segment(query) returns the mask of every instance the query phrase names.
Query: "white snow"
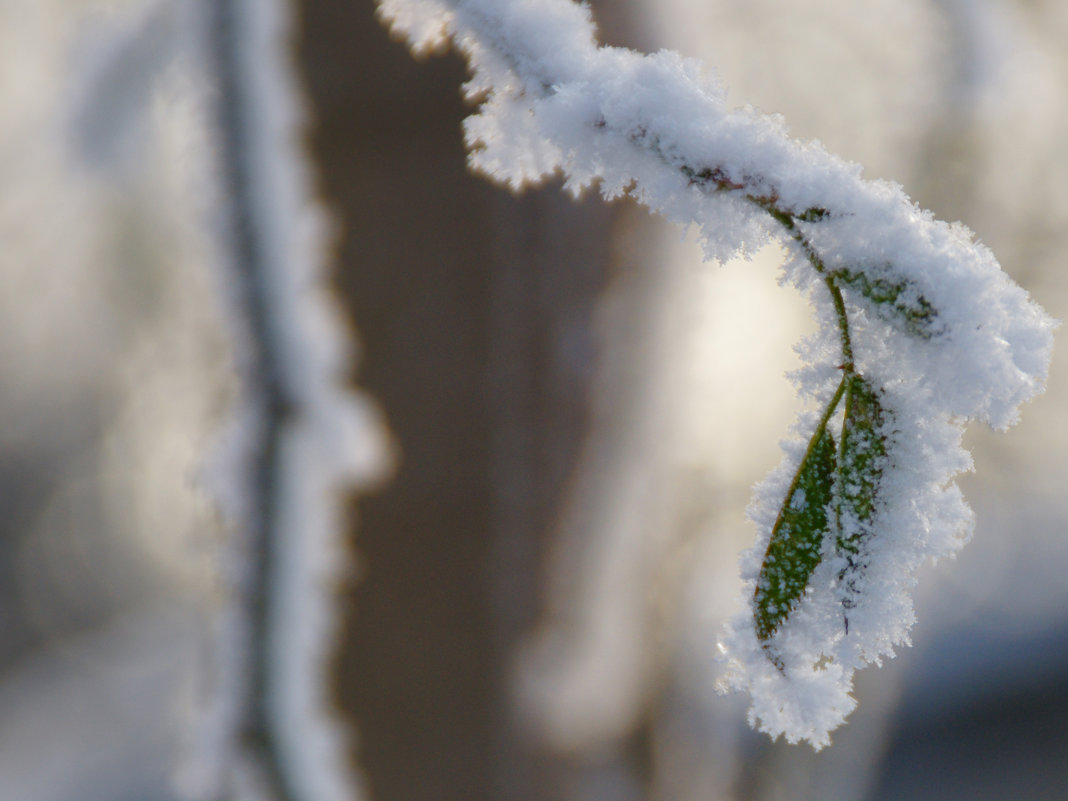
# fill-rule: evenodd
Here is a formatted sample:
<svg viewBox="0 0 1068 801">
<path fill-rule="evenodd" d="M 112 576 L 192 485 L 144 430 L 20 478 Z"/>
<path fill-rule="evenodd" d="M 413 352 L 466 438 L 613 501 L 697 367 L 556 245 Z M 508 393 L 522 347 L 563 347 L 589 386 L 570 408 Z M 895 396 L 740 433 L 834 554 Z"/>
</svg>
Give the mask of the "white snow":
<svg viewBox="0 0 1068 801">
<path fill-rule="evenodd" d="M 826 559 L 817 567 L 802 601 L 774 636 L 781 668 L 769 660 L 755 633 L 749 605 L 730 622 L 722 640 L 727 668 L 725 685 L 751 693 L 750 721 L 769 734 L 822 747 L 856 704 L 850 695 L 854 670 L 887 657 L 907 642 L 914 615 L 910 592 L 919 565 L 954 553 L 971 536 L 972 516 L 953 478 L 972 464 L 960 443 L 964 425 L 974 419 L 1002 430 L 1017 421 L 1020 405 L 1044 389 L 1055 323 L 1002 272 L 995 256 L 962 225 L 942 223 L 913 203 L 895 183 L 863 180 L 861 168 L 832 156 L 819 144 L 791 140 L 781 119 L 727 106 L 725 92 L 701 64 L 668 51 L 645 55 L 619 48 L 597 47 L 588 10 L 564 0 L 381 0 L 380 11 L 417 51 L 440 46 L 444 30 L 469 58 L 473 74 L 467 92 L 483 102 L 464 126 L 472 168 L 514 189 L 560 174 L 573 194 L 595 187 L 609 200 L 626 193 L 675 224 L 698 227 L 709 260 L 752 253 L 771 238 L 780 239 L 789 252 L 783 276 L 809 296 L 821 329 L 800 347 L 808 365 L 794 376 L 801 396 L 826 404 L 841 379 L 843 359 L 838 318 L 823 278 L 839 269 L 902 287 L 900 302 L 915 310 L 923 299 L 935 314 L 921 334 L 891 304 L 875 304 L 860 291 L 842 284 L 856 370 L 879 390 L 896 423 L 889 468 L 880 480 L 878 516 L 858 604 L 850 610 L 847 635 L 833 559 Z M 757 488 L 751 510 L 758 538 L 741 559 L 744 598 L 750 600 L 777 513 L 819 416 L 804 415 L 781 465 Z M 821 261 L 821 270 L 792 234 L 801 235 Z M 794 232 L 767 212 L 793 217 Z"/>
</svg>

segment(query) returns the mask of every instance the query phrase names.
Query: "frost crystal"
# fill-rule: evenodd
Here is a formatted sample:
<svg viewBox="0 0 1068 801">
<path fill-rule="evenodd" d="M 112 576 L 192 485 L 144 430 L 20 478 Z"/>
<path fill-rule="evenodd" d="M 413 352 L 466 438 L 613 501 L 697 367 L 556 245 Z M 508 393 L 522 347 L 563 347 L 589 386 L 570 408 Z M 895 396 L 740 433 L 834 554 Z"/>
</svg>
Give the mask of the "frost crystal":
<svg viewBox="0 0 1068 801">
<path fill-rule="evenodd" d="M 1002 272 L 994 256 L 962 226 L 942 223 L 914 205 L 896 184 L 862 180 L 860 168 L 830 155 L 818 144 L 790 140 L 779 119 L 727 108 L 723 89 L 695 62 L 666 51 L 648 55 L 596 45 L 588 9 L 560 0 L 380 0 L 380 14 L 419 51 L 437 46 L 446 35 L 468 56 L 473 76 L 466 90 L 482 104 L 464 127 L 473 168 L 514 188 L 560 173 L 574 194 L 595 185 L 608 200 L 626 193 L 674 223 L 699 226 L 707 258 L 722 260 L 778 237 L 790 251 L 784 276 L 812 299 L 822 330 L 803 347 L 810 366 L 797 375 L 798 389 L 824 411 L 799 427 L 803 440 L 789 445 L 783 463 L 757 490 L 750 514 L 758 529 L 757 543 L 741 560 L 748 607 L 730 622 L 722 643 L 728 665 L 727 685 L 751 693 L 750 721 L 773 736 L 808 740 L 819 749 L 853 708 L 852 673 L 906 643 L 914 612 L 908 592 L 919 564 L 954 553 L 971 533 L 971 513 L 952 479 L 972 463 L 959 443 L 965 422 L 979 419 L 1001 430 L 1016 421 L 1019 407 L 1045 386 L 1055 323 Z"/>
</svg>

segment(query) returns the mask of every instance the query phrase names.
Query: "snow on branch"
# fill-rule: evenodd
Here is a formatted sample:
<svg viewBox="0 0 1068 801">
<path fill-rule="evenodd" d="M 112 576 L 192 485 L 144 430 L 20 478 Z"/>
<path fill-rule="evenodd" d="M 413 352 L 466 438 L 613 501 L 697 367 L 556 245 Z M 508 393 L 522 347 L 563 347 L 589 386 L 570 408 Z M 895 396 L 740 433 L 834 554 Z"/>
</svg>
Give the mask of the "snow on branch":
<svg viewBox="0 0 1068 801">
<path fill-rule="evenodd" d="M 329 248 L 327 215 L 313 196 L 311 172 L 300 142 L 305 115 L 289 51 L 291 8 L 281 0 L 218 0 L 198 8 L 196 35 L 204 38 L 198 47 L 215 77 L 212 112 L 220 195 L 215 213 L 220 217 L 220 279 L 225 283 L 242 391 L 210 472 L 210 483 L 234 531 L 225 556 L 227 606 L 218 613 L 217 685 L 189 770 L 189 798 L 256 801 L 355 801 L 364 795 L 361 780 L 348 759 L 350 732 L 336 716 L 329 694 L 329 664 L 339 622 L 337 596 L 351 566 L 346 544 L 345 500 L 350 492 L 382 479 L 391 467 L 390 441 L 380 414 L 370 397 L 349 384 L 352 344 L 324 280 Z"/>
<path fill-rule="evenodd" d="M 480 107 L 464 124 L 472 168 L 515 189 L 559 174 L 572 194 L 596 186 L 607 200 L 627 194 L 680 226 L 696 225 L 709 260 L 749 253 L 775 237 L 788 251 L 783 277 L 808 295 L 821 329 L 800 347 L 807 365 L 794 376 L 799 391 L 816 408 L 799 421 L 782 463 L 757 490 L 749 512 L 758 529 L 756 545 L 741 557 L 747 608 L 729 623 L 722 644 L 727 670 L 725 685 L 751 693 L 750 722 L 772 735 L 823 747 L 856 704 L 851 696 L 853 671 L 890 655 L 907 640 L 914 613 L 909 592 L 920 564 L 954 553 L 971 534 L 972 515 L 952 479 L 972 463 L 960 444 L 964 423 L 977 419 L 1002 430 L 1017 421 L 1019 405 L 1043 391 L 1056 324 L 1002 272 L 995 258 L 963 225 L 942 223 L 912 203 L 897 184 L 862 180 L 860 167 L 831 156 L 821 145 L 791 140 L 781 119 L 726 107 L 725 92 L 696 62 L 667 51 L 647 54 L 596 45 L 589 9 L 563 0 L 380 0 L 380 14 L 419 53 L 451 41 L 468 57 L 473 76 L 464 89 Z"/>
</svg>

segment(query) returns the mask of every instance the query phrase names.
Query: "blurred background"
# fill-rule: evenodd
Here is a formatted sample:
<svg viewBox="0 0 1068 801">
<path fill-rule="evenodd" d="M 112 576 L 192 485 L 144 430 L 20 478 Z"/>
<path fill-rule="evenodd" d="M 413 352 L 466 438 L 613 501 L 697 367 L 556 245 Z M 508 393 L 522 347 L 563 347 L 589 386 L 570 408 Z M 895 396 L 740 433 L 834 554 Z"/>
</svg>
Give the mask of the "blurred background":
<svg viewBox="0 0 1068 801">
<path fill-rule="evenodd" d="M 293 0 L 291 62 L 305 93 L 306 154 L 336 228 L 331 281 L 359 339 L 356 382 L 381 405 L 399 454 L 392 482 L 352 500 L 350 540 L 359 574 L 339 599 L 345 617 L 325 690 L 356 734 L 351 752 L 373 801 L 719 801 L 1061 798 L 1068 783 L 1068 423 L 1068 356 L 1056 353 L 1048 389 L 1008 434 L 970 430 L 977 471 L 960 481 L 978 519 L 974 538 L 958 559 L 926 568 L 917 587 L 913 647 L 857 676 L 858 709 L 824 752 L 769 741 L 745 725 L 745 698 L 716 695 L 716 637 L 740 600 L 736 556 L 755 536 L 744 515 L 751 485 L 774 467 L 797 406 L 784 373 L 797 364 L 792 347 L 811 326 L 804 300 L 777 283 L 778 253 L 771 246 L 747 263 L 703 264 L 692 240 L 627 202 L 572 201 L 553 184 L 515 196 L 467 173 L 461 139 L 463 63 L 453 54 L 417 61 L 376 22 L 372 0 Z M 212 628 L 227 591 L 218 556 L 229 535 L 205 476 L 237 391 L 234 364 L 240 359 L 219 274 L 217 146 L 207 108 L 214 82 L 179 0 L 0 0 L 0 499 L 0 801 L 176 801 L 180 795 L 214 665 Z M 866 177 L 892 179 L 939 218 L 964 221 L 1052 316 L 1068 317 L 1068 50 L 1068 7 L 1059 0 L 594 0 L 602 42 L 651 50 L 669 47 L 713 64 L 736 102 L 783 114 L 793 134 L 864 165 Z"/>
</svg>

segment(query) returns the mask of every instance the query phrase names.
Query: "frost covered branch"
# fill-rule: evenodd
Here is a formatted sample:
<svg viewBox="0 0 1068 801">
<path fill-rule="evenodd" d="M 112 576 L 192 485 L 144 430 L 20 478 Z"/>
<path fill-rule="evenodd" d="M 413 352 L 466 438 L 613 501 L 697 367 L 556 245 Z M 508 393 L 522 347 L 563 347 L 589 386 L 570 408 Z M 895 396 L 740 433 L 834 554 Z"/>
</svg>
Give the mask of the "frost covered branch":
<svg viewBox="0 0 1068 801">
<path fill-rule="evenodd" d="M 203 23 L 217 86 L 214 111 L 222 186 L 226 275 L 243 390 L 217 491 L 237 532 L 226 565 L 231 603 L 219 632 L 220 675 L 213 726 L 201 748 L 200 780 L 192 793 L 196 798 L 265 801 L 352 801 L 362 796 L 359 780 L 348 761 L 346 732 L 332 714 L 325 663 L 336 624 L 336 590 L 348 564 L 340 504 L 347 491 L 381 477 L 389 462 L 385 430 L 372 403 L 345 383 L 349 344 L 329 302 L 320 276 L 327 249 L 323 214 L 312 199 L 298 136 L 297 92 L 286 56 L 287 11 L 280 0 L 219 0 L 207 5 Z"/>
<path fill-rule="evenodd" d="M 596 186 L 607 200 L 627 194 L 679 226 L 697 225 L 707 258 L 721 261 L 777 238 L 788 251 L 783 277 L 810 297 L 821 327 L 800 349 L 808 364 L 794 376 L 800 393 L 818 409 L 804 415 L 780 465 L 757 490 L 749 513 L 758 528 L 757 543 L 741 559 L 749 607 L 730 622 L 723 640 L 728 685 L 751 693 L 750 721 L 769 733 L 821 747 L 856 704 L 850 694 L 854 670 L 888 656 L 907 641 L 913 614 L 909 589 L 920 564 L 954 553 L 969 536 L 973 519 L 952 479 L 972 464 L 959 443 L 965 422 L 978 419 L 1002 430 L 1017 420 L 1019 406 L 1043 390 L 1055 323 L 1001 271 L 995 257 L 962 226 L 942 223 L 914 205 L 896 184 L 861 179 L 861 169 L 827 153 L 819 144 L 792 141 L 780 119 L 727 108 L 723 89 L 695 62 L 668 51 L 649 55 L 597 45 L 588 9 L 561 0 L 380 0 L 381 15 L 420 52 L 452 42 L 468 56 L 472 72 L 466 93 L 481 106 L 464 124 L 472 168 L 515 189 L 559 173 L 572 194 Z"/>
</svg>

